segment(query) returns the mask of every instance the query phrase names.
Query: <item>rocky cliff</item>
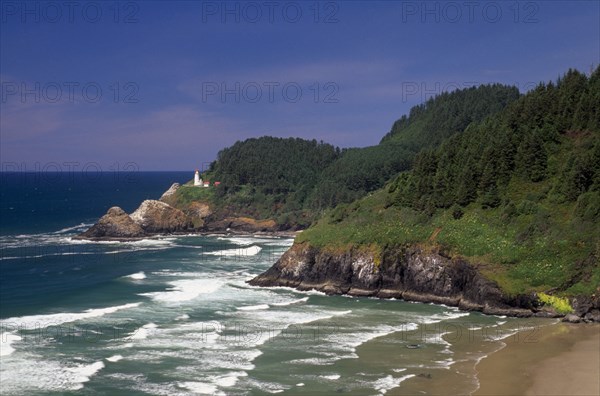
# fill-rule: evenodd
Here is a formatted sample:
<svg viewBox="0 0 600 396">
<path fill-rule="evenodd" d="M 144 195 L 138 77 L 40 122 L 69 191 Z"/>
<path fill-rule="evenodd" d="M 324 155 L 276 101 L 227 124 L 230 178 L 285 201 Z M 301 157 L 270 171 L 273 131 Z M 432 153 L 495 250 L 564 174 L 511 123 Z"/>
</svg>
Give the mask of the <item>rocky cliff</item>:
<svg viewBox="0 0 600 396">
<path fill-rule="evenodd" d="M 383 298 L 399 298 L 410 301 L 441 303 L 467 310 L 481 311 L 486 314 L 507 315 L 521 317 L 537 316 L 544 317 L 554 317 L 559 315 L 546 307 L 541 307 L 534 295 L 509 296 L 502 292 L 498 285 L 482 276 L 475 266 L 459 258 L 453 258 L 435 250 L 426 250 L 419 247 L 394 247 L 381 250 L 369 248 L 358 249 L 353 248 L 343 252 L 336 252 L 325 249 L 318 249 L 304 243 L 295 245 L 287 252 L 266 272 L 249 281 L 250 285 L 263 286 L 285 286 L 305 290 L 315 289 L 330 294 L 345 294 L 357 296 L 373 296 Z M 577 313 L 585 315 L 593 310 L 598 301 L 586 305 L 586 312 Z"/>
</svg>

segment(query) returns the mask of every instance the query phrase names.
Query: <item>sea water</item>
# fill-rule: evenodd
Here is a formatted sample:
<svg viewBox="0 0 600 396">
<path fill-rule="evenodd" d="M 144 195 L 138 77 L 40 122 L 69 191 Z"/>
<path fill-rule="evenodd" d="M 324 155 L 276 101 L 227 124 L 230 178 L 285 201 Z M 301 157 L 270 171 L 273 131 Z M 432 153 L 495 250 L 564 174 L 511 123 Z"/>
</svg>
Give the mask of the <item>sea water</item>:
<svg viewBox="0 0 600 396">
<path fill-rule="evenodd" d="M 464 312 L 452 307 L 367 298 L 328 296 L 315 291 L 301 292 L 292 289 L 252 287 L 246 281 L 266 270 L 292 245 L 293 239 L 258 236 L 233 237 L 189 235 L 161 236 L 130 242 L 89 242 L 72 239 L 88 227 L 111 206 L 118 205 L 131 213 L 143 199 L 156 199 L 174 182 L 185 182 L 190 178 L 187 172 L 140 173 L 123 180 L 110 174 L 92 178 L 88 175 L 54 175 L 44 178 L 39 175 L 3 174 L 1 194 L 0 317 L 0 389 L 3 395 L 42 394 L 178 395 L 315 394 L 445 394 L 468 393 L 478 388 L 475 363 L 499 348 L 506 337 L 520 337 L 525 342 L 535 342 L 535 328 L 545 323 Z"/>
</svg>

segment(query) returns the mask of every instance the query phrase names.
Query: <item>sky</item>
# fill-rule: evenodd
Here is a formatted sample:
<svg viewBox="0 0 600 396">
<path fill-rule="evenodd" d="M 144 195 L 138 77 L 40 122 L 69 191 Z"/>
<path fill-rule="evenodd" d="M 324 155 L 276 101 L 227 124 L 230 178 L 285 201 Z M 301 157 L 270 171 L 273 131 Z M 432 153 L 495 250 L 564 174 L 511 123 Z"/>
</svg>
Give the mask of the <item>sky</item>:
<svg viewBox="0 0 600 396">
<path fill-rule="evenodd" d="M 199 168 L 216 159 L 218 151 L 240 140 L 267 135 L 322 140 L 340 147 L 362 147 L 377 144 L 396 121 L 412 107 L 441 92 L 494 82 L 517 85 L 523 93 L 539 82 L 554 80 L 571 67 L 587 73 L 600 63 L 600 1 L 241 1 L 66 1 L 30 2 L 1 0 L 0 5 L 0 151 L 2 171 L 185 170 Z"/>
</svg>

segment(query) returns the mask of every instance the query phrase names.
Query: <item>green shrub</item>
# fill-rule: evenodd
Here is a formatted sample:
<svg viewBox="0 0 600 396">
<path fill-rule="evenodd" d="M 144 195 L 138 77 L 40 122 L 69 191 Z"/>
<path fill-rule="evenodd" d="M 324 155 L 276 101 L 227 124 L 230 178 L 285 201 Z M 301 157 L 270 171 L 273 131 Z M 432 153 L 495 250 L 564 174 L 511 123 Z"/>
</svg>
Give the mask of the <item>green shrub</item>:
<svg viewBox="0 0 600 396">
<path fill-rule="evenodd" d="M 563 298 L 555 296 L 552 296 L 541 292 L 537 294 L 540 301 L 546 305 L 549 305 L 556 310 L 559 314 L 565 314 L 572 313 L 573 309 L 569 302 L 568 298 Z"/>
</svg>

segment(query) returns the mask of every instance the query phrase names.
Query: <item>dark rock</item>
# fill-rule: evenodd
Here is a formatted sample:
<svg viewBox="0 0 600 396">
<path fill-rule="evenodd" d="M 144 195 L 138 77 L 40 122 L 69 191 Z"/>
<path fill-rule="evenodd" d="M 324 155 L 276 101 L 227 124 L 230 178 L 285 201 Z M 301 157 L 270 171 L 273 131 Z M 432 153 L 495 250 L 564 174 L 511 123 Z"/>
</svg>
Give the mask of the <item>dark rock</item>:
<svg viewBox="0 0 600 396">
<path fill-rule="evenodd" d="M 578 316 L 574 314 L 567 314 L 562 320 L 563 322 L 572 323 L 579 323 L 581 320 L 582 319 Z"/>
<path fill-rule="evenodd" d="M 185 231 L 193 229 L 192 221 L 180 210 L 173 207 L 166 203 L 155 200 L 145 200 L 136 211 L 131 214 L 131 217 L 145 232 L 153 234 L 179 232 Z"/>
<path fill-rule="evenodd" d="M 600 324 L 600 310 L 598 309 L 592 309 L 590 312 L 586 313 L 586 314 L 584 318 L 589 321 L 592 322 L 599 322 Z"/>
<path fill-rule="evenodd" d="M 571 305 L 573 308 L 575 314 L 581 317 L 583 317 L 589 312 L 600 309 L 600 296 L 578 296 L 570 300 Z"/>
<path fill-rule="evenodd" d="M 373 252 L 368 249 L 352 249 L 348 251 L 333 252 L 326 249 L 317 249 L 307 244 L 295 244 L 272 267 L 262 274 L 249 281 L 250 284 L 260 286 L 285 286 L 297 288 L 302 290 L 317 289 L 329 294 L 350 294 L 359 296 L 400 297 L 409 301 L 430 302 L 456 306 L 462 309 L 482 311 L 489 314 L 525 317 L 532 315 L 532 311 L 527 308 L 532 305 L 531 298 L 527 297 L 518 298 L 505 296 L 497 285 L 481 276 L 476 269 L 464 260 L 446 257 L 436 252 L 425 251 L 417 247 L 407 248 L 403 247 L 387 248 L 382 251 L 380 259 L 376 260 Z M 525 306 L 514 304 L 519 302 Z"/>
<path fill-rule="evenodd" d="M 107 214 L 100 218 L 98 222 L 89 229 L 75 237 L 77 239 L 90 239 L 94 240 L 99 239 L 109 239 L 122 240 L 140 238 L 145 236 L 146 232 L 126 213 L 119 207 L 111 207 L 107 212 Z"/>
</svg>

